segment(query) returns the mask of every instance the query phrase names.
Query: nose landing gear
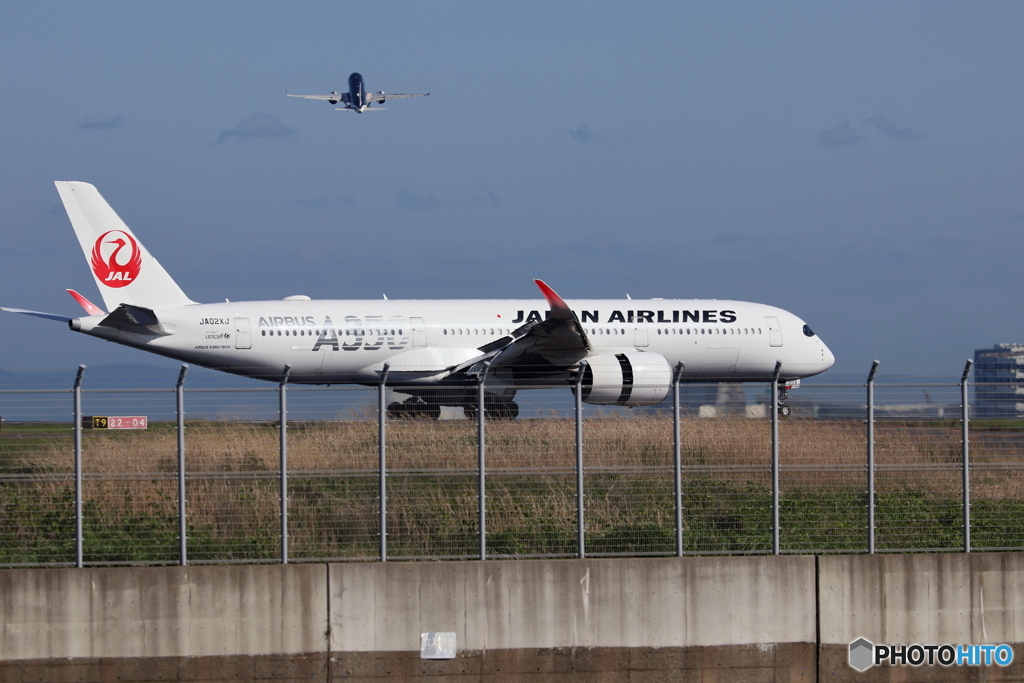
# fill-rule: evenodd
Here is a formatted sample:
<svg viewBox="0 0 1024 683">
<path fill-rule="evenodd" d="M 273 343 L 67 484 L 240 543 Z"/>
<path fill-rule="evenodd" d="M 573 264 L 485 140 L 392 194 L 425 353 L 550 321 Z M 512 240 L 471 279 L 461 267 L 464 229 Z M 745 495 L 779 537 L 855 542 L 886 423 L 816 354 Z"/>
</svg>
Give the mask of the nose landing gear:
<svg viewBox="0 0 1024 683">
<path fill-rule="evenodd" d="M 788 391 L 784 385 L 780 390 L 778 396 L 778 412 L 781 417 L 788 417 L 791 413 L 791 409 L 788 404 Z"/>
</svg>

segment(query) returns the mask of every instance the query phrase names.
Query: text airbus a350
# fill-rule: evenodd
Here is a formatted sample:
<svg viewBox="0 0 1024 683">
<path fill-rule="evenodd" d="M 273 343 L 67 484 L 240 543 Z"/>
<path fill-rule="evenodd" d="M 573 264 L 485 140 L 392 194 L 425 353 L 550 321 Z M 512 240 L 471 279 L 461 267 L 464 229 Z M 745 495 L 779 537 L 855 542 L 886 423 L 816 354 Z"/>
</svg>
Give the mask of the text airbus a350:
<svg viewBox="0 0 1024 683">
<path fill-rule="evenodd" d="M 649 406 L 665 400 L 676 377 L 683 382 L 771 381 L 780 362 L 779 379 L 787 382 L 821 373 L 833 365 L 835 356 L 802 319 L 780 308 L 742 301 L 669 299 L 635 300 L 563 299 L 541 280 L 535 280 L 544 300 L 312 300 L 306 296 L 291 296 L 281 300 L 201 304 L 191 301 L 90 183 L 58 181 L 56 185 L 108 312 L 73 290 L 68 290 L 88 315 L 77 317 L 9 308 L 3 310 L 62 321 L 74 331 L 198 365 L 253 378 L 280 381 L 287 365 L 289 383 L 378 385 L 387 372 L 386 383 L 411 396 L 405 403 L 392 405 L 392 412 L 438 416 L 442 404 L 476 411 L 479 378 L 485 373 L 486 409 L 499 417 L 517 416 L 516 391 L 532 387 L 575 386 L 579 379 L 583 401 L 594 405 Z"/>
</svg>

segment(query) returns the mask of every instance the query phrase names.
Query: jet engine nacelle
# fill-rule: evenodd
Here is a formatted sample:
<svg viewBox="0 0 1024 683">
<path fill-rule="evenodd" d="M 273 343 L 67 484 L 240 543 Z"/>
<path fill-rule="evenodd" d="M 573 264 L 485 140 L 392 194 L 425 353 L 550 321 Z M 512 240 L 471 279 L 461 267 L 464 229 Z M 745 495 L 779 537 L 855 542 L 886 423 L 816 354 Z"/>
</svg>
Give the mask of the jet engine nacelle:
<svg viewBox="0 0 1024 683">
<path fill-rule="evenodd" d="M 587 364 L 582 382 L 582 401 L 598 405 L 644 406 L 658 404 L 667 397 L 672 384 L 672 368 L 666 358 L 658 353 L 634 351 L 626 351 L 621 353 L 602 355 L 587 359 Z"/>
</svg>

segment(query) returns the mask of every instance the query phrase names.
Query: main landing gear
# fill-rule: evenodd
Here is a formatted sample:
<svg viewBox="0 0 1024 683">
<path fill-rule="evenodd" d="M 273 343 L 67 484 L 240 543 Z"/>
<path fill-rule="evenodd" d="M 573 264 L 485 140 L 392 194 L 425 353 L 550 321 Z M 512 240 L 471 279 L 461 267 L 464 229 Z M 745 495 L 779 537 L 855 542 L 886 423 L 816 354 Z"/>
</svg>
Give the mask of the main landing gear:
<svg viewBox="0 0 1024 683">
<path fill-rule="evenodd" d="M 513 420 L 517 418 L 519 414 L 519 407 L 517 403 L 513 401 L 499 401 L 485 400 L 485 418 L 495 420 Z M 464 406 L 465 416 L 469 419 L 477 419 L 478 415 L 478 406 L 475 404 Z"/>
<path fill-rule="evenodd" d="M 402 402 L 391 402 L 387 408 L 387 415 L 389 419 L 428 419 L 435 420 L 439 419 L 442 405 L 425 401 L 419 397 L 412 397 Z M 512 420 L 517 418 L 519 414 L 519 405 L 513 401 L 487 400 L 485 404 L 485 418 L 495 420 Z M 476 420 L 478 413 L 476 403 L 463 406 L 466 418 Z"/>
<path fill-rule="evenodd" d="M 437 420 L 440 416 L 440 405 L 427 402 L 418 397 L 412 397 L 402 402 L 393 402 L 388 405 L 387 412 L 388 419 L 430 419 Z"/>
</svg>

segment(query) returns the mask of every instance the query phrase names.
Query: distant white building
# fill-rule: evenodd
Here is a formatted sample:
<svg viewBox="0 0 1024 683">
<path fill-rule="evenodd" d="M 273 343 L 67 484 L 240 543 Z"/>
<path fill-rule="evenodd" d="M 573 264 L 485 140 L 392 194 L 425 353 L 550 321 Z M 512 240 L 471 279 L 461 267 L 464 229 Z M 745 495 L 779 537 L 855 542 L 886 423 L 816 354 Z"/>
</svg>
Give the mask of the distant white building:
<svg viewBox="0 0 1024 683">
<path fill-rule="evenodd" d="M 975 399 L 971 412 L 973 416 L 995 418 L 1024 417 L 1024 344 L 997 344 L 993 348 L 976 350 L 974 367 Z"/>
</svg>

